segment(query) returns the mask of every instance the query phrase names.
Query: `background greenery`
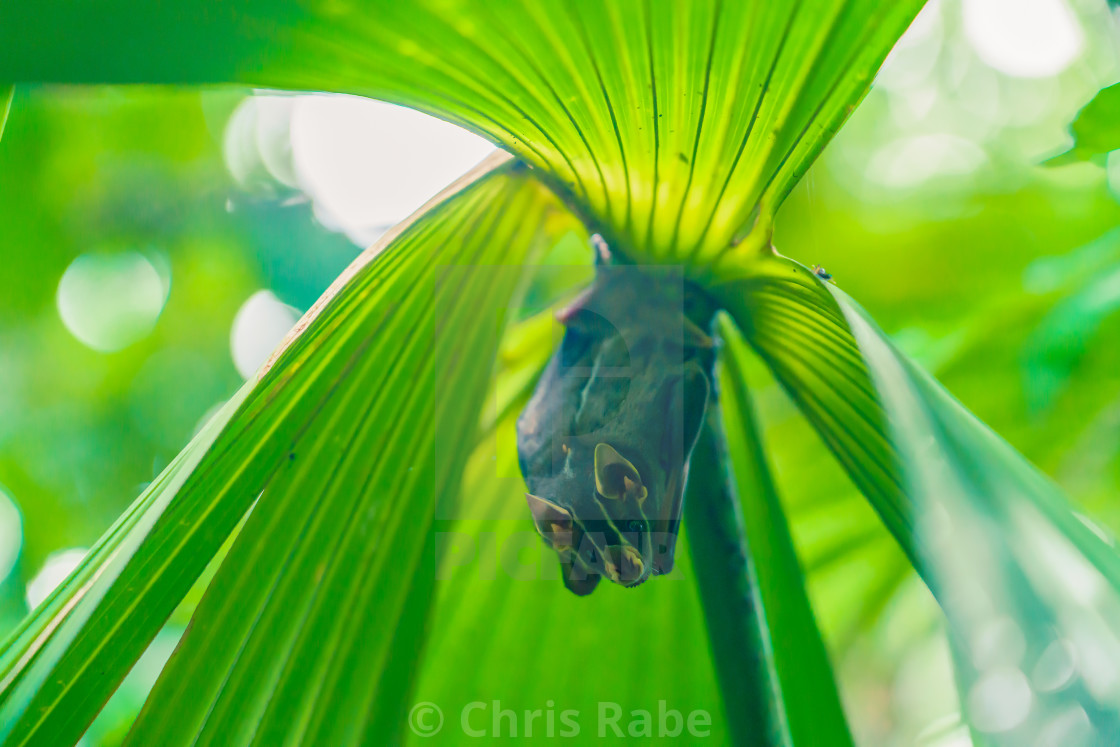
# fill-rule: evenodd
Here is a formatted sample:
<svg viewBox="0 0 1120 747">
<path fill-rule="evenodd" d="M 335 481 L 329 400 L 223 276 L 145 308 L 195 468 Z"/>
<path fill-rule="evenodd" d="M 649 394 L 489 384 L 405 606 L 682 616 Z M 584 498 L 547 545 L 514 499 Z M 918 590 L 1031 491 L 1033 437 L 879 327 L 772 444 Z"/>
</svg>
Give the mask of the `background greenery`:
<svg viewBox="0 0 1120 747">
<path fill-rule="evenodd" d="M 28 87 L 18 89 L 0 151 L 0 241 L 8 263 L 0 277 L 0 554 L 15 561 L 0 589 L 0 624 L 6 633 L 25 613 L 28 587 L 55 552 L 88 547 L 179 450 L 211 409 L 233 393 L 242 380 L 230 356 L 230 328 L 239 307 L 259 288 L 300 309 L 306 308 L 359 250 L 349 239 L 324 229 L 269 169 L 245 170 L 223 147 L 228 121 L 243 92 L 151 89 Z M 1097 90 L 1118 78 L 1116 25 L 1101 3 L 1071 3 L 1084 44 L 1078 58 L 1058 73 L 1025 78 L 1002 70 L 969 34 L 961 2 L 949 0 L 931 6 L 898 48 L 873 91 L 784 206 L 774 239 L 781 251 L 807 264 L 820 263 L 917 359 L 976 413 L 1061 484 L 1104 528 L 1120 531 L 1116 494 L 1120 477 L 1120 349 L 1111 343 L 1120 328 L 1120 155 L 1098 163 L 1039 166 L 1068 147 L 1067 125 Z M 844 684 L 855 730 L 870 743 L 912 743 L 919 733 L 952 734 L 955 703 L 936 607 L 888 535 L 762 367 L 749 372 L 782 495 L 791 508 L 793 534 L 814 572 L 811 590 Z M 60 278 L 76 258 L 138 252 L 156 269 L 167 299 L 151 332 L 115 353 L 97 352 L 75 338 L 61 321 L 57 301 Z M 181 609 L 90 732 L 89 744 L 119 741 L 187 619 Z"/>
</svg>

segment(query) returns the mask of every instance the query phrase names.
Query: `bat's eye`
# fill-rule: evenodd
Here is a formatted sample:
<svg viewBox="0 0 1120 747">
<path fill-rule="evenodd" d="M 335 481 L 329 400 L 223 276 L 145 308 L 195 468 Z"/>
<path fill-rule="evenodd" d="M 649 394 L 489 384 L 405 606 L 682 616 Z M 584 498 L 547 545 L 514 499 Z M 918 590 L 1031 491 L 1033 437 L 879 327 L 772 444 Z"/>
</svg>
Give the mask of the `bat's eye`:
<svg viewBox="0 0 1120 747">
<path fill-rule="evenodd" d="M 636 533 L 640 532 L 642 529 L 642 525 L 640 521 L 634 520 L 630 520 L 627 525 L 627 529 L 629 532 Z"/>
</svg>

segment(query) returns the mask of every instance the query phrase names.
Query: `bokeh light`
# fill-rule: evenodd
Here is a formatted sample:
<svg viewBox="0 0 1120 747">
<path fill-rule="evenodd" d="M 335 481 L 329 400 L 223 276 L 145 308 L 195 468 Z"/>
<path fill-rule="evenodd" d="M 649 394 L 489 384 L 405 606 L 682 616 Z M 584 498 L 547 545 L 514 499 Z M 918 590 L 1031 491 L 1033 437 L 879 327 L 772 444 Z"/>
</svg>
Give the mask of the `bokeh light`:
<svg viewBox="0 0 1120 747">
<path fill-rule="evenodd" d="M 400 221 L 494 150 L 494 145 L 462 129 L 413 110 L 361 98 L 345 96 L 307 96 L 296 99 L 291 112 L 291 141 L 294 163 L 300 186 L 314 202 L 317 217 L 327 226 L 345 232 L 358 244 L 368 244 L 385 230 Z"/>
<path fill-rule="evenodd" d="M 495 150 L 491 143 L 458 127 L 413 110 L 353 96 L 325 95 L 287 96 L 260 94 L 245 99 L 232 115 L 225 131 L 224 150 L 226 163 L 239 186 L 248 193 L 286 199 L 289 204 L 311 200 L 316 218 L 327 228 L 346 234 L 355 244 L 365 247 Z"/>
<path fill-rule="evenodd" d="M 271 291 L 261 290 L 250 296 L 239 309 L 233 321 L 230 339 L 231 354 L 236 368 L 243 378 L 249 379 L 265 361 L 299 318 L 299 311 L 283 303 Z"/>
<path fill-rule="evenodd" d="M 912 188 L 938 177 L 964 177 L 975 170 L 987 160 L 985 153 L 974 143 L 958 136 L 942 133 L 899 138 L 877 151 L 868 166 L 868 178 L 887 188 Z"/>
<path fill-rule="evenodd" d="M 979 56 L 992 67 L 1009 75 L 1028 78 L 1052 76 L 1062 72 L 1077 58 L 1083 48 L 1084 40 L 1080 25 L 1065 0 L 964 0 L 963 15 L 965 33 Z"/>
<path fill-rule="evenodd" d="M 22 546 L 23 535 L 21 514 L 15 504 L 2 485 L 0 485 L 0 582 L 7 578 L 18 560 Z"/>
<path fill-rule="evenodd" d="M 160 315 L 169 294 L 169 281 L 148 257 L 135 250 L 109 254 L 85 254 L 74 259 L 62 276 L 57 290 L 57 307 L 65 327 L 82 343 L 99 352 L 113 352 L 124 348 L 149 334 Z"/>
<path fill-rule="evenodd" d="M 71 548 L 51 553 L 47 558 L 41 569 L 27 584 L 25 597 L 28 608 L 33 609 L 45 600 L 58 585 L 63 582 L 79 564 L 88 552 L 88 548 Z"/>
<path fill-rule="evenodd" d="M 292 168 L 292 150 L 289 128 L 291 110 L 298 97 L 259 95 L 245 98 L 229 118 L 224 136 L 223 151 L 230 173 L 241 188 L 250 192 L 271 191 L 274 181 L 289 187 L 297 187 L 297 180 Z"/>
<path fill-rule="evenodd" d="M 1016 667 L 997 667 L 984 672 L 969 692 L 968 701 L 971 723 L 981 732 L 996 733 L 1010 731 L 1024 722 L 1031 709 L 1032 691 L 1025 674 Z"/>
</svg>

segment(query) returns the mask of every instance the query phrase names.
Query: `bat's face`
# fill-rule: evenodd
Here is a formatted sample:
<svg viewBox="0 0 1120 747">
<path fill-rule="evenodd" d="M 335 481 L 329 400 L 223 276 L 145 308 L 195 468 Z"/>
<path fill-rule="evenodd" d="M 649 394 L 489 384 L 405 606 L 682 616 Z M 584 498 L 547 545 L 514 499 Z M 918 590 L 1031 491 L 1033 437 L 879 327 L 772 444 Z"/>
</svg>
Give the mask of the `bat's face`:
<svg viewBox="0 0 1120 747">
<path fill-rule="evenodd" d="M 537 530 L 560 557 L 565 584 L 577 593 L 589 593 L 602 576 L 623 586 L 636 586 L 651 576 L 671 571 L 680 516 L 682 492 L 680 482 L 685 466 L 667 469 L 659 465 L 640 468 L 609 443 L 602 441 L 593 444 L 570 438 L 564 465 L 559 473 L 528 481 L 533 492 L 526 496 Z"/>
<path fill-rule="evenodd" d="M 577 594 L 590 594 L 602 576 L 623 586 L 636 586 L 652 576 L 672 570 L 688 461 L 706 407 L 711 366 L 711 341 L 684 317 L 679 299 L 659 299 L 656 284 L 642 288 L 642 274 L 630 272 L 614 278 L 601 276 L 588 294 L 558 316 L 566 328 L 563 343 L 551 360 L 518 423 L 519 458 L 529 490 L 527 499 L 537 530 L 560 558 L 565 585 Z"/>
</svg>

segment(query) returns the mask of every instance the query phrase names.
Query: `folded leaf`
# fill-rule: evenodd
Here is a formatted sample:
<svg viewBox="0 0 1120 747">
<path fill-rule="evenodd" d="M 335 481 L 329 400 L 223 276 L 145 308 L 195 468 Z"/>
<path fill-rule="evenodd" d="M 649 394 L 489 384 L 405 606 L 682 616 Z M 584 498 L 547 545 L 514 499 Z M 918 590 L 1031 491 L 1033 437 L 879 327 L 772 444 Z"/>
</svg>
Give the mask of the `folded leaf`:
<svg viewBox="0 0 1120 747">
<path fill-rule="evenodd" d="M 505 258 L 524 259 L 541 250 L 550 230 L 568 231 L 573 221 L 553 197 L 524 171 L 498 159 L 458 183 L 410 223 L 362 256 L 298 325 L 279 355 L 213 420 L 4 648 L 0 713 L 6 744 L 73 744 L 254 500 L 260 497 L 192 621 L 192 625 L 149 700 L 133 739 L 140 744 L 266 739 L 319 735 L 332 745 L 360 741 L 365 728 L 399 727 L 412 672 L 390 653 L 417 652 L 431 591 L 430 553 L 425 550 L 437 495 L 454 492 L 470 443 L 433 450 L 433 430 L 474 431 L 506 304 L 521 280 L 520 267 L 501 267 L 469 286 L 435 283 L 447 265 L 493 264 Z M 334 716 L 344 707 L 356 710 L 355 719 L 324 718 L 323 703 L 333 701 Z M 338 608 L 339 584 L 345 586 L 348 605 Z M 208 646 L 207 656 L 194 658 L 197 646 Z M 366 627 L 371 618 L 383 622 L 376 631 Z"/>
<path fill-rule="evenodd" d="M 1120 148 L 1120 82 L 1100 90 L 1078 113 L 1070 127 L 1075 142 L 1071 149 L 1047 161 L 1049 165 L 1061 165 L 1072 162 L 1088 160 L 1100 160 L 1109 153 Z"/>
<path fill-rule="evenodd" d="M 461 744 L 468 728 L 490 740 L 514 744 L 575 736 L 565 717 L 579 728 L 578 738 L 595 740 L 601 734 L 613 744 L 678 744 L 693 737 L 715 744 L 728 744 L 728 721 L 715 676 L 685 536 L 674 573 L 632 590 L 612 585 L 580 598 L 564 589 L 555 553 L 542 542 L 525 507 L 524 484 L 518 468 L 514 423 L 532 391 L 532 378 L 518 372 L 506 383 L 496 380 L 498 410 L 505 413 L 469 459 L 458 510 L 436 522 L 436 547 L 441 562 L 437 579 L 438 595 L 414 703 L 434 703 L 443 709 L 446 725 L 436 737 L 413 737 L 413 744 Z M 525 364 L 523 372 L 539 373 L 563 330 L 549 312 L 538 315 L 517 331 L 516 350 L 534 348 L 537 365 Z M 658 737 L 658 717 L 664 709 L 667 731 Z M 643 732 L 642 712 L 650 715 L 649 732 Z M 505 715 L 494 721 L 496 712 L 515 714 L 515 725 Z M 528 724 L 526 713 L 542 713 Z M 692 732 L 687 720 L 694 711 Z"/>
<path fill-rule="evenodd" d="M 0 86 L 0 136 L 2 136 L 14 93 L 14 86 L 8 86 L 6 87 Z"/>
<path fill-rule="evenodd" d="M 749 341 L 765 359 L 881 515 L 937 597 L 949 621 L 964 706 L 974 732 L 1001 743 L 1020 744 L 1043 730 L 1059 734 L 1063 745 L 1115 742 L 1120 724 L 1120 689 L 1111 674 L 1120 663 L 1120 555 L 1068 503 L 1050 482 L 892 346 L 861 309 L 840 290 L 786 259 L 775 256 L 765 270 L 730 282 L 719 290 Z"/>
<path fill-rule="evenodd" d="M 831 664 L 806 591 L 805 579 L 762 445 L 744 368 L 748 349 L 730 323 L 721 324 L 724 357 L 720 375 L 723 417 L 730 462 L 753 568 L 754 582 L 764 625 L 766 649 L 786 732 L 792 744 L 852 744 Z M 694 542 L 700 539 L 691 528 Z"/>
<path fill-rule="evenodd" d="M 769 557 L 759 567 L 759 552 L 767 548 L 748 545 L 736 478 L 732 475 L 727 447 L 722 434 L 723 417 L 719 403 L 712 401 L 691 458 L 685 498 L 685 527 L 690 538 L 689 555 L 697 571 L 696 585 L 703 611 L 711 653 L 726 711 L 731 743 L 753 747 L 785 747 L 793 744 L 791 730 L 784 707 L 787 693 L 782 690 L 768 613 L 780 617 L 776 597 L 763 594 L 762 576 L 769 573 Z M 743 474 L 744 488 L 758 488 L 756 475 Z M 845 731 L 830 734 L 830 740 L 842 745 Z"/>
<path fill-rule="evenodd" d="M 536 167 L 560 192 L 570 195 L 615 247 L 640 259 L 705 264 L 754 254 L 732 246 L 757 227 L 756 247 L 766 244 L 773 213 L 866 91 L 883 59 L 923 4 L 923 0 L 783 0 L 779 2 L 542 0 L 443 2 L 439 0 L 365 0 L 361 2 L 262 0 L 232 4 L 106 0 L 94 4 L 60 0 L 10 0 L 0 5 L 0 81 L 186 83 L 236 82 L 268 87 L 358 93 L 419 108 L 481 133 Z"/>
<path fill-rule="evenodd" d="M 896 448 L 889 435 L 885 416 L 866 364 L 840 310 L 818 280 L 803 267 L 787 259 L 775 256 L 742 272 L 740 276 L 713 289 L 732 316 L 739 330 L 768 366 L 881 517 L 908 556 L 914 560 L 912 506 L 905 491 Z"/>
<path fill-rule="evenodd" d="M 323 372 L 333 383 L 335 402 L 299 434 L 305 468 L 280 485 L 270 485 L 204 600 L 181 647 L 162 676 L 130 739 L 137 744 L 199 743 L 257 742 L 368 743 L 373 735 L 389 741 L 405 725 L 404 710 L 426 626 L 434 581 L 432 523 L 439 505 L 458 496 L 458 477 L 471 447 L 494 357 L 502 318 L 523 274 L 520 266 L 493 267 L 502 258 L 525 258 L 543 248 L 541 240 L 558 205 L 544 189 L 519 173 L 463 194 L 449 212 L 421 221 L 403 237 L 385 264 L 400 262 L 392 277 L 367 280 L 381 298 L 364 300 L 358 317 L 345 322 L 349 348 L 361 358 L 352 371 Z M 433 262 L 460 266 L 440 271 Z M 524 220 L 542 232 L 524 231 Z M 443 247 L 437 255 L 423 247 Z"/>
</svg>

